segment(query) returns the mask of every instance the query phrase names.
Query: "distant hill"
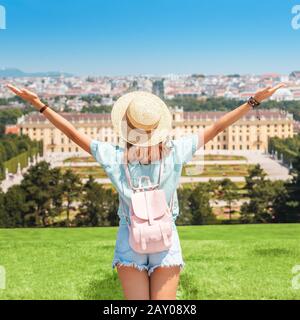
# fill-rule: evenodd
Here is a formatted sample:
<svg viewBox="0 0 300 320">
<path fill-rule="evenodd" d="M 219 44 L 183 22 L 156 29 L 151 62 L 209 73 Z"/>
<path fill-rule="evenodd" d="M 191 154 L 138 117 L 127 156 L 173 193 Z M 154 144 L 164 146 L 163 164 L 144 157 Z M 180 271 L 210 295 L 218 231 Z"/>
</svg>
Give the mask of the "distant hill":
<svg viewBox="0 0 300 320">
<path fill-rule="evenodd" d="M 40 72 L 30 73 L 24 72 L 21 70 L 13 68 L 3 68 L 5 69 L 0 69 L 0 78 L 6 78 L 15 77 L 13 78 L 22 77 L 56 77 L 63 76 L 67 77 L 72 76 L 72 74 L 55 71 L 53 72 Z"/>
</svg>

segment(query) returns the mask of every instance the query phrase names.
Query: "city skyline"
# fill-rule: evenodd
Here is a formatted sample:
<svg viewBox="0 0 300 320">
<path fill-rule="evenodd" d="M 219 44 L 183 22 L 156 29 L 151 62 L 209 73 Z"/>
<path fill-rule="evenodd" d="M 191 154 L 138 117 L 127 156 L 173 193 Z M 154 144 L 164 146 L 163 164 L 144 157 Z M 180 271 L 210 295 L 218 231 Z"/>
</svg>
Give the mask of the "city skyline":
<svg viewBox="0 0 300 320">
<path fill-rule="evenodd" d="M 164 74 L 138 73 L 140 74 L 126 74 L 118 75 L 118 74 L 111 76 L 107 74 L 87 74 L 85 75 L 73 73 L 68 73 L 63 70 L 37 70 L 33 72 L 28 71 L 19 69 L 14 67 L 0 67 L 0 78 L 17 78 L 26 77 L 30 78 L 53 77 L 57 77 L 58 73 L 66 77 L 76 77 L 80 78 L 91 77 L 100 78 L 109 77 L 113 78 L 124 77 L 148 77 L 152 78 L 159 77 L 157 78 L 169 77 L 173 75 L 181 77 L 195 75 L 203 76 L 207 77 L 214 76 L 232 76 L 237 75 L 244 76 L 251 75 L 255 76 L 272 75 L 276 75 L 287 76 L 294 72 L 300 72 L 300 64 L 299 68 L 285 72 L 285 73 L 274 70 L 264 73 L 256 73 L 252 72 L 244 73 L 231 72 L 225 73 L 206 73 L 198 72 L 180 73 L 172 72 Z M 1 76 L 2 71 L 16 72 L 20 72 L 25 74 L 21 76 L 18 75 L 14 76 Z"/>
<path fill-rule="evenodd" d="M 293 8 L 300 1 L 294 0 L 276 3 L 271 6 L 269 1 L 247 0 L 240 2 L 236 0 L 223 1 L 217 0 L 209 2 L 169 0 L 145 2 L 113 0 L 109 2 L 92 0 L 73 3 L 65 0 L 63 4 L 58 1 L 16 0 L 12 1 L 0 0 L 0 5 L 5 6 L 7 23 L 6 30 L 0 30 L 0 68 L 17 68 L 27 72 L 52 71 L 68 72 L 80 76 L 109 76 L 183 74 L 199 73 L 206 74 L 256 74 L 275 73 L 286 74 L 299 69 L 300 31 L 292 28 Z"/>
</svg>

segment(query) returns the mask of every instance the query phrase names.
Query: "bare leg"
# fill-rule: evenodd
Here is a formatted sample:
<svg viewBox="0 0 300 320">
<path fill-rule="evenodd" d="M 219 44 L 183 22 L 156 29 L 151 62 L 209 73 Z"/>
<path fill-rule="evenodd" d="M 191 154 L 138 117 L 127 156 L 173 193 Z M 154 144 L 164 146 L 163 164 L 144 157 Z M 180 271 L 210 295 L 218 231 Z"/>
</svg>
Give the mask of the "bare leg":
<svg viewBox="0 0 300 320">
<path fill-rule="evenodd" d="M 180 271 L 180 266 L 174 266 L 172 267 L 158 267 L 151 273 L 150 278 L 150 300 L 161 300 L 163 299 L 168 300 L 176 300 L 176 294 L 179 281 Z"/>
<path fill-rule="evenodd" d="M 118 275 L 122 285 L 124 296 L 126 300 L 149 300 L 150 296 L 149 291 L 149 278 L 148 274 L 146 270 L 141 271 L 134 267 L 130 266 L 117 265 Z"/>
</svg>

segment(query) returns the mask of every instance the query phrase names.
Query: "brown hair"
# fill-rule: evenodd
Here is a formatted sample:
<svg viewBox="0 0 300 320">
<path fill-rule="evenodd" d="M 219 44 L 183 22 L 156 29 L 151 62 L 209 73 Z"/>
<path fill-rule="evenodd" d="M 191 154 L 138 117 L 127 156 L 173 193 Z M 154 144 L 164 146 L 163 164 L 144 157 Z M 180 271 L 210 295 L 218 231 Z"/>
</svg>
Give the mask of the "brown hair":
<svg viewBox="0 0 300 320">
<path fill-rule="evenodd" d="M 142 147 L 136 146 L 128 142 L 127 141 L 126 150 L 126 158 L 128 162 L 139 162 L 143 164 L 149 164 L 152 162 L 160 160 L 169 154 L 170 150 L 170 148 L 166 145 L 167 144 L 162 142 L 156 145 L 152 146 Z"/>
</svg>

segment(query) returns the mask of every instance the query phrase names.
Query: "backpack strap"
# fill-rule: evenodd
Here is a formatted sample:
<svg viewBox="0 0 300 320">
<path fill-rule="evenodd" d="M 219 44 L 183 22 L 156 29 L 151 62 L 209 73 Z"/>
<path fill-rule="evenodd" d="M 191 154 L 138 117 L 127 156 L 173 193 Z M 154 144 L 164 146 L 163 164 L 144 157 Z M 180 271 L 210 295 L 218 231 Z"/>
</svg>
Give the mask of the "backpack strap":
<svg viewBox="0 0 300 320">
<path fill-rule="evenodd" d="M 124 161 L 123 163 L 126 177 L 129 187 L 134 191 L 140 190 L 141 189 L 140 185 L 138 188 L 136 188 L 133 186 L 129 170 L 128 163 L 125 153 L 124 155 Z M 158 182 L 157 186 L 159 186 L 161 181 L 161 178 L 163 173 L 164 163 L 163 158 L 160 162 L 160 166 L 159 173 Z"/>
<path fill-rule="evenodd" d="M 132 183 L 127 160 L 126 154 L 124 154 L 124 158 L 123 163 L 126 177 L 129 187 L 134 191 L 139 189 L 140 188 L 135 188 Z M 123 200 L 121 194 L 119 197 L 119 201 L 121 205 L 121 208 L 122 214 L 126 220 L 128 228 L 129 228 L 130 216 L 129 218 L 126 214 L 125 216 L 125 209 L 124 205 L 125 201 Z M 164 163 L 163 158 L 160 162 L 160 166 L 158 182 L 158 186 L 160 185 L 161 179 L 163 173 Z M 176 191 L 176 188 L 172 195 L 170 200 L 169 207 L 171 214 L 172 214 L 173 207 L 174 201 L 174 195 Z M 129 211 L 130 213 L 130 209 L 129 207 Z"/>
</svg>

